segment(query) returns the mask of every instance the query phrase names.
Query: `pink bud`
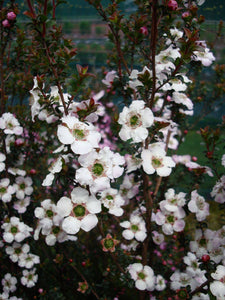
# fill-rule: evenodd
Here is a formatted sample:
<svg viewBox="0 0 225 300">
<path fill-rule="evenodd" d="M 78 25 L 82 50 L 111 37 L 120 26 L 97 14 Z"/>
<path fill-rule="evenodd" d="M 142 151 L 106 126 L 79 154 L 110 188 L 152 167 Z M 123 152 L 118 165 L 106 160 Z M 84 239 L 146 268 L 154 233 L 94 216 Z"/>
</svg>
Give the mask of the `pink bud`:
<svg viewBox="0 0 225 300">
<path fill-rule="evenodd" d="M 43 293 L 43 289 L 41 288 L 39 288 L 38 291 L 39 293 Z"/>
<path fill-rule="evenodd" d="M 10 24 L 8 20 L 6 19 L 2 21 L 2 23 L 3 27 L 8 28 L 10 27 Z"/>
<path fill-rule="evenodd" d="M 197 161 L 198 158 L 195 156 L 193 156 L 192 159 L 193 161 Z"/>
<path fill-rule="evenodd" d="M 31 174 L 29 175 L 33 175 L 37 173 L 35 169 L 31 169 L 29 173 Z"/>
<path fill-rule="evenodd" d="M 15 145 L 18 146 L 22 145 L 24 143 L 23 139 L 19 138 L 15 140 Z"/>
<path fill-rule="evenodd" d="M 141 33 L 146 36 L 148 35 L 148 30 L 146 26 L 144 26 L 140 28 L 140 33 Z"/>
<path fill-rule="evenodd" d="M 167 96 L 166 100 L 169 102 L 172 100 L 171 96 Z"/>
<path fill-rule="evenodd" d="M 187 12 L 185 12 L 182 14 L 182 18 L 186 18 L 190 16 L 190 14 L 187 10 Z"/>
<path fill-rule="evenodd" d="M 177 10 L 178 6 L 177 2 L 174 0 L 169 0 L 168 4 L 167 4 L 169 9 L 173 10 Z"/>
<path fill-rule="evenodd" d="M 188 132 L 188 130 L 184 130 L 184 131 L 185 136 Z"/>
<path fill-rule="evenodd" d="M 206 254 L 205 253 L 202 257 L 202 261 L 205 263 L 209 261 L 210 260 L 210 256 Z"/>
<path fill-rule="evenodd" d="M 7 19 L 12 21 L 16 19 L 16 14 L 12 11 L 8 13 L 7 14 Z"/>
</svg>

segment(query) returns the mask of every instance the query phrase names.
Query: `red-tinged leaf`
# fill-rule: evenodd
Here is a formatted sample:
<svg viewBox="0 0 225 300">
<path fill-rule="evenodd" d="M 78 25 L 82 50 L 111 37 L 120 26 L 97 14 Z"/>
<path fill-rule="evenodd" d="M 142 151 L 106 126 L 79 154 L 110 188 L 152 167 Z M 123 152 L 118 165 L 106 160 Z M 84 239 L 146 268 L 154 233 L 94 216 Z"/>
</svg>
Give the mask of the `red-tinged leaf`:
<svg viewBox="0 0 225 300">
<path fill-rule="evenodd" d="M 25 11 L 23 14 L 33 19 L 35 18 L 35 17 L 33 13 L 29 11 Z"/>
<path fill-rule="evenodd" d="M 189 40 L 192 36 L 192 32 L 187 28 L 184 28 L 185 35 L 188 37 Z"/>
<path fill-rule="evenodd" d="M 90 108 L 92 106 L 94 106 L 95 102 L 93 98 L 91 98 L 89 104 Z"/>
<path fill-rule="evenodd" d="M 76 67 L 79 74 L 82 72 L 82 66 L 78 64 L 77 63 Z"/>
</svg>

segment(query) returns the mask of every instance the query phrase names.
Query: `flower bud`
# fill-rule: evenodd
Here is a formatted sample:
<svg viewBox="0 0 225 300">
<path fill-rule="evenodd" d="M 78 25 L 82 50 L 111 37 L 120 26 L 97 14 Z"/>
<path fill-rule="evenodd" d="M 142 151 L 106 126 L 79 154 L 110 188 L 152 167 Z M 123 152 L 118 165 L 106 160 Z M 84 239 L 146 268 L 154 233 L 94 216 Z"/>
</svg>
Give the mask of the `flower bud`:
<svg viewBox="0 0 225 300">
<path fill-rule="evenodd" d="M 7 19 L 12 21 L 16 19 L 16 14 L 12 11 L 8 13 L 7 14 Z"/>
<path fill-rule="evenodd" d="M 10 27 L 10 24 L 8 20 L 6 19 L 2 21 L 2 23 L 3 27 L 8 28 Z"/>
<path fill-rule="evenodd" d="M 187 11 L 183 13 L 182 16 L 183 19 L 188 18 L 190 15 L 191 14 Z"/>
<path fill-rule="evenodd" d="M 141 33 L 146 36 L 148 35 L 148 30 L 146 26 L 142 26 L 140 29 L 140 33 Z"/>
<path fill-rule="evenodd" d="M 206 254 L 205 253 L 202 257 L 202 261 L 205 263 L 209 261 L 210 260 L 210 256 Z"/>
<path fill-rule="evenodd" d="M 169 9 L 172 10 L 177 10 L 178 6 L 177 2 L 174 0 L 169 0 L 168 4 L 167 4 Z"/>
</svg>

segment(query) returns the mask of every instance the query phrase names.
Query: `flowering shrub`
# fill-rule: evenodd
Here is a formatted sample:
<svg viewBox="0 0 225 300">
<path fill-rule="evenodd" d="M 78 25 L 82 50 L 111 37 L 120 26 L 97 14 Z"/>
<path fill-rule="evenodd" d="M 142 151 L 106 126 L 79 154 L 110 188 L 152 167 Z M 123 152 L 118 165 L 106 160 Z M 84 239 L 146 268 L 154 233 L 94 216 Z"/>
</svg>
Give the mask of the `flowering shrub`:
<svg viewBox="0 0 225 300">
<path fill-rule="evenodd" d="M 209 111 L 224 92 L 225 66 L 214 66 L 216 82 L 215 86 L 208 83 L 196 95 L 195 76 L 203 68 L 211 66 L 215 60 L 213 53 L 199 35 L 199 30 L 204 18 L 198 15 L 198 5 L 202 5 L 204 1 L 165 0 L 133 1 L 135 10 L 125 17 L 120 9 L 120 0 L 114 0 L 105 6 L 101 0 L 87 0 L 109 26 L 108 38 L 115 46 L 109 54 L 107 71 L 90 74 L 86 66 L 76 65 L 76 69 L 72 68 L 77 51 L 71 41 L 63 37 L 61 26 L 56 24 L 56 11 L 61 1 L 26 1 L 25 17 L 29 20 L 26 31 L 17 25 L 17 17 L 20 12 L 19 6 L 13 1 L 1 1 L 1 25 L 0 78 L 1 84 L 0 151 L 0 170 L 1 228 L 0 232 L 1 262 L 1 299 L 214 299 L 225 299 L 225 227 L 224 223 L 225 179 L 224 175 L 225 157 L 217 154 L 223 137 L 224 120 L 214 128 L 206 127 L 200 129 L 205 148 L 206 165 L 198 164 L 196 156 L 178 154 L 180 145 L 185 141 L 200 93 L 202 101 L 210 94 L 212 99 L 206 104 Z"/>
</svg>

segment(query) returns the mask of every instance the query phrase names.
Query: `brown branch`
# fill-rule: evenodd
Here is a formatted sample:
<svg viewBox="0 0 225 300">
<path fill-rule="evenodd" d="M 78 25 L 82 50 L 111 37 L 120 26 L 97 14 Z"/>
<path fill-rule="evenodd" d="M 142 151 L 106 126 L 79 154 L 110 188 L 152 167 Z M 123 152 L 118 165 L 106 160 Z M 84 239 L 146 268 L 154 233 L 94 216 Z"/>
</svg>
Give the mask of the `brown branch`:
<svg viewBox="0 0 225 300">
<path fill-rule="evenodd" d="M 156 65 L 155 60 L 156 52 L 157 34 L 157 25 L 158 27 L 157 20 L 157 6 L 158 2 L 157 0 L 153 0 L 152 5 L 152 17 L 151 36 L 151 42 L 150 46 L 152 51 L 151 53 L 152 67 L 153 83 L 152 86 L 152 92 L 150 100 L 148 104 L 149 107 L 152 108 L 154 103 L 154 99 L 156 90 Z"/>
</svg>

